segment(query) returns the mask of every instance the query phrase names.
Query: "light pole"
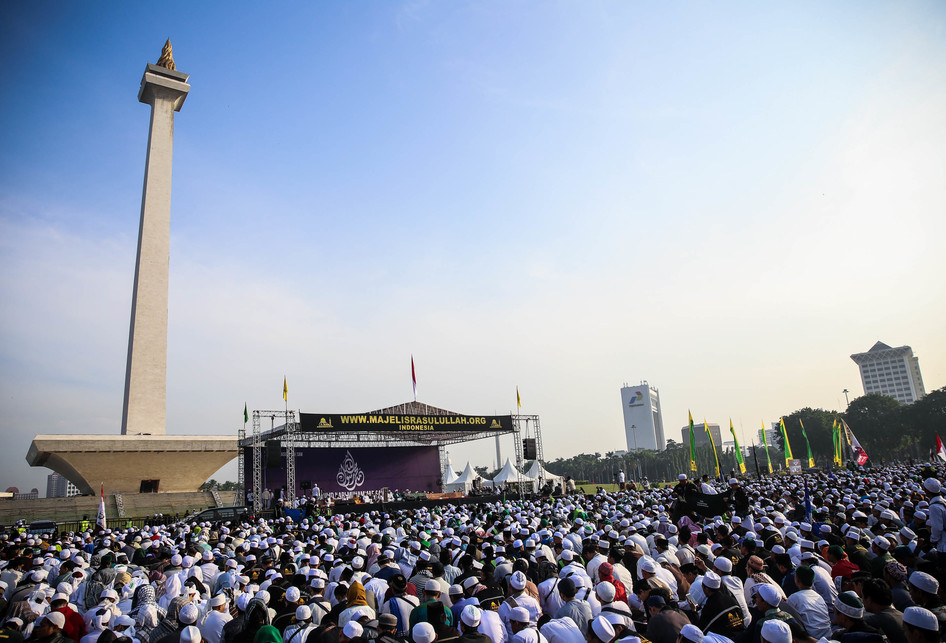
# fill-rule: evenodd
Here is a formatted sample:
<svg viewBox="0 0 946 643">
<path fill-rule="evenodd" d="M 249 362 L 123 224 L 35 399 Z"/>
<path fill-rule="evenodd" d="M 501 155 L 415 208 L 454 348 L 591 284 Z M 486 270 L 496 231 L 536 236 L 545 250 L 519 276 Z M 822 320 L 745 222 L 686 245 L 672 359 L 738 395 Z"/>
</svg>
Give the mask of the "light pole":
<svg viewBox="0 0 946 643">
<path fill-rule="evenodd" d="M 849 400 L 848 393 L 849 395 L 849 390 L 845 388 L 843 391 L 846 401 L 846 406 L 850 407 L 849 406 Z"/>
<path fill-rule="evenodd" d="M 637 449 L 637 442 L 636 429 L 636 425 L 632 424 L 632 426 L 631 426 L 634 438 L 634 446 L 635 452 Z"/>
</svg>

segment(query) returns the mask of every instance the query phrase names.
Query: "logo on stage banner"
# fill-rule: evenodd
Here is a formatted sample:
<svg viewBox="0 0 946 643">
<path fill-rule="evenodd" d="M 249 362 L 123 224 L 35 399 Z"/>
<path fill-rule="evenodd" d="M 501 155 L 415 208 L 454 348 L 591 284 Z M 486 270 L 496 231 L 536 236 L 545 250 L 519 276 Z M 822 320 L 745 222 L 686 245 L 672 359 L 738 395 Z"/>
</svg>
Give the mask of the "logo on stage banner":
<svg viewBox="0 0 946 643">
<path fill-rule="evenodd" d="M 316 428 L 323 429 L 329 429 L 334 428 L 330 420 L 326 420 L 325 418 L 321 418 Z"/>
<path fill-rule="evenodd" d="M 346 451 L 345 456 L 339 469 L 336 479 L 337 484 L 347 490 L 352 491 L 356 488 L 365 484 L 365 477 L 364 473 L 357 464 L 349 451 Z"/>
<path fill-rule="evenodd" d="M 802 461 L 799 459 L 791 459 L 788 461 L 789 467 L 789 474 L 802 474 Z"/>
</svg>

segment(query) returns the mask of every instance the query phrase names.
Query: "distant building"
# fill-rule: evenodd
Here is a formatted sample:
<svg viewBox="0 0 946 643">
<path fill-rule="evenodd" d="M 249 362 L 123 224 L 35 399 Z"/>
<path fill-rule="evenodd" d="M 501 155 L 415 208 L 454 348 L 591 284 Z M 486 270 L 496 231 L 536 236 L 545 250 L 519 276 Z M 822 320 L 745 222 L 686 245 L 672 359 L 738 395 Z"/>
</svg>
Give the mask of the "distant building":
<svg viewBox="0 0 946 643">
<path fill-rule="evenodd" d="M 704 428 L 703 422 L 694 421 L 694 435 L 697 447 L 709 446 L 709 439 Z M 723 448 L 721 438 L 720 425 L 713 423 L 707 423 L 707 427 L 713 439 L 718 451 L 721 452 Z M 684 445 L 689 445 L 689 425 L 681 428 L 681 440 Z"/>
<path fill-rule="evenodd" d="M 911 347 L 905 346 L 893 348 L 879 341 L 868 352 L 851 355 L 851 359 L 858 365 L 865 394 L 876 393 L 892 397 L 903 404 L 911 404 L 926 395 L 917 358 L 913 354 Z"/>
<path fill-rule="evenodd" d="M 645 380 L 638 386 L 629 386 L 625 384 L 621 391 L 622 404 L 624 416 L 627 451 L 639 449 L 654 450 L 661 451 L 666 449 L 666 443 L 658 390 Z"/>
<path fill-rule="evenodd" d="M 763 441 L 763 431 L 761 428 L 758 432 L 758 444 L 761 445 L 764 443 L 769 446 L 775 445 L 776 436 L 780 434 L 780 426 L 778 421 L 771 423 L 771 428 L 765 430 L 764 442 Z"/>
<path fill-rule="evenodd" d="M 34 489 L 27 493 L 13 493 L 13 500 L 33 500 L 38 499 L 39 495 L 38 489 Z"/>
<path fill-rule="evenodd" d="M 47 476 L 47 481 L 46 498 L 53 498 L 72 497 L 79 495 L 78 488 L 66 479 L 65 477 L 58 473 L 53 473 Z"/>
</svg>

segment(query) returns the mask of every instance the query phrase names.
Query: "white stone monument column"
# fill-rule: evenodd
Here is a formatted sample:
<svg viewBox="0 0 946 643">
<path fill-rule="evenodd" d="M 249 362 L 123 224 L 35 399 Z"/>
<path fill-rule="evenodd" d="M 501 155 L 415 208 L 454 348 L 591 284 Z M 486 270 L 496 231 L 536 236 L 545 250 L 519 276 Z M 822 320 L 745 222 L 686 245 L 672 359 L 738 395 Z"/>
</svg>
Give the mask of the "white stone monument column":
<svg viewBox="0 0 946 643">
<path fill-rule="evenodd" d="M 121 434 L 166 434 L 166 375 L 170 209 L 174 112 L 180 110 L 190 88 L 187 74 L 176 71 L 168 40 L 157 65 L 148 64 L 141 82 L 139 101 L 152 107 L 146 159 L 128 349 Z"/>
</svg>

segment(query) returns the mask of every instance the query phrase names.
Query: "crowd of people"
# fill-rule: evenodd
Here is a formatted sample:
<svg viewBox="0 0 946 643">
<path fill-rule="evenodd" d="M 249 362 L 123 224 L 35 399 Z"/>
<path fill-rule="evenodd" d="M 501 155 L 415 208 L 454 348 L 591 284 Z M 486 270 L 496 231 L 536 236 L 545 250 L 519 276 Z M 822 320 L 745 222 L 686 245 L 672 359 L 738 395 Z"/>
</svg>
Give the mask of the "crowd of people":
<svg viewBox="0 0 946 643">
<path fill-rule="evenodd" d="M 946 573 L 946 505 L 941 484 L 944 471 L 924 464 L 767 478 L 692 481 L 682 474 L 676 487 L 627 489 L 611 493 L 481 501 L 408 509 L 310 517 L 296 524 L 287 517 L 240 522 L 155 524 L 143 528 L 49 536 L 9 533 L 0 543 L 0 643 L 426 643 L 456 640 L 465 643 L 805 643 L 834 640 L 844 643 L 928 643 L 944 640 L 946 617 L 942 586 Z M 697 501 L 712 490 L 719 515 L 708 515 Z"/>
</svg>

